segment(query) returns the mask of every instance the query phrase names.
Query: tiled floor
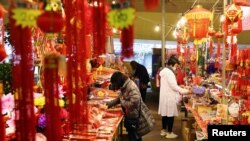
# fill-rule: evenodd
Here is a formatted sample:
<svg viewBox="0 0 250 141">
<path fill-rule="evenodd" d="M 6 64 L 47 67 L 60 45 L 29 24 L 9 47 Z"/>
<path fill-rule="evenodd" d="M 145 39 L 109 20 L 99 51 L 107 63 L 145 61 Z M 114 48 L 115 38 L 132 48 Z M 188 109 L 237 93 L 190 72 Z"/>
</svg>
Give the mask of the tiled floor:
<svg viewBox="0 0 250 141">
<path fill-rule="evenodd" d="M 183 141 L 182 137 L 181 126 L 181 119 L 184 118 L 184 113 L 180 113 L 179 117 L 176 117 L 174 123 L 174 129 L 173 127 L 174 132 L 178 135 L 178 138 L 174 139 L 166 139 L 165 137 L 161 137 L 160 135 L 161 125 L 161 117 L 162 116 L 158 115 L 158 110 L 159 94 L 157 93 L 153 93 L 149 90 L 147 94 L 146 103 L 153 114 L 156 121 L 156 124 L 153 130 L 148 134 L 144 136 L 143 137 L 143 141 Z M 127 136 L 125 135 L 122 136 L 122 141 L 128 141 Z"/>
</svg>

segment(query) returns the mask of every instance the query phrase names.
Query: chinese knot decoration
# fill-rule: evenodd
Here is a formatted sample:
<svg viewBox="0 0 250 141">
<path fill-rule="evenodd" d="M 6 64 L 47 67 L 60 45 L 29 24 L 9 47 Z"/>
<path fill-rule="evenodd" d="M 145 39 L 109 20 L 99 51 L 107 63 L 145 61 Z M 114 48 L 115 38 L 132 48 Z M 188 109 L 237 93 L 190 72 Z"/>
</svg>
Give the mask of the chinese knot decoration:
<svg viewBox="0 0 250 141">
<path fill-rule="evenodd" d="M 197 5 L 197 6 L 188 12 L 185 16 L 187 20 L 188 28 L 190 36 L 191 37 L 198 39 L 200 39 L 206 37 L 208 32 L 209 24 L 211 20 L 212 14 L 211 12 L 205 9 L 200 5 Z"/>
<path fill-rule="evenodd" d="M 231 61 L 235 62 L 236 55 L 237 49 L 237 41 L 234 39 L 237 39 L 233 36 L 235 36 L 242 31 L 242 11 L 240 7 L 234 4 L 228 6 L 225 12 L 225 20 L 223 24 L 225 33 L 227 37 L 230 37 L 230 41 L 226 44 L 229 45 L 231 45 L 230 58 Z"/>
<path fill-rule="evenodd" d="M 209 43 L 209 51 L 210 57 L 212 55 L 213 51 L 213 42 L 212 38 L 216 33 L 216 31 L 212 28 L 214 27 L 209 27 L 208 34 L 210 36 Z"/>
</svg>

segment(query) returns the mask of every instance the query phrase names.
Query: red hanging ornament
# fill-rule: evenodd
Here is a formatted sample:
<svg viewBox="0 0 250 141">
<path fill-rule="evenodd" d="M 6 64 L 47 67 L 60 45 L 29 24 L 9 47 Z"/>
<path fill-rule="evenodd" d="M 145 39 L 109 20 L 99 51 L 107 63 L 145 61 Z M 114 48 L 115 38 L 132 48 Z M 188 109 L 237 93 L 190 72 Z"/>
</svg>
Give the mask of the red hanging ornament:
<svg viewBox="0 0 250 141">
<path fill-rule="evenodd" d="M 215 36 L 217 39 L 218 40 L 217 45 L 217 53 L 216 57 L 219 58 L 221 53 L 220 50 L 220 39 L 224 36 L 222 32 L 220 31 L 218 31 L 215 35 Z"/>
<path fill-rule="evenodd" d="M 59 12 L 53 11 L 44 11 L 37 19 L 37 24 L 40 29 L 44 32 L 49 33 L 55 33 L 59 32 L 63 29 L 64 25 L 64 20 L 62 16 Z"/>
<path fill-rule="evenodd" d="M 20 26 L 16 26 L 16 21 L 12 18 L 13 14 L 12 10 L 14 7 L 12 2 L 10 5 L 9 23 L 10 25 L 10 42 L 13 48 L 12 67 L 12 76 L 13 88 L 15 96 L 15 121 L 16 129 L 15 133 L 16 137 L 16 140 L 21 141 L 35 140 L 35 125 L 36 127 L 35 121 L 34 106 L 33 87 L 33 83 L 34 79 L 33 70 L 34 66 L 33 65 L 34 62 L 33 57 L 33 52 L 31 36 L 31 29 L 26 27 L 25 29 Z"/>
<path fill-rule="evenodd" d="M 154 10 L 156 7 L 157 9 L 157 7 L 159 4 L 159 0 L 144 0 L 144 6 L 146 10 Z"/>
<path fill-rule="evenodd" d="M 50 54 L 50 55 L 45 56 L 44 61 L 44 91 L 45 99 L 46 127 L 46 134 L 47 140 L 52 141 L 61 141 L 62 136 L 61 133 L 61 122 L 60 115 L 59 96 L 59 92 L 58 88 L 59 82 L 58 68 L 59 62 L 60 57 L 54 54 Z"/>
<path fill-rule="evenodd" d="M 4 16 L 7 12 L 1 4 L 0 5 L 0 62 L 4 60 L 7 56 L 7 54 L 4 47 Z"/>
<path fill-rule="evenodd" d="M 106 12 L 107 12 L 105 0 L 94 0 L 95 3 L 93 7 L 93 21 L 93 53 L 94 57 L 97 57 L 103 54 L 105 54 L 106 48 L 105 50 L 106 34 Z"/>
<path fill-rule="evenodd" d="M 212 14 L 211 12 L 205 9 L 200 5 L 197 5 L 197 6 L 188 12 L 185 16 L 186 17 L 189 31 L 189 35 L 194 38 L 199 39 L 206 37 L 208 32 L 209 26 L 210 21 Z"/>
<path fill-rule="evenodd" d="M 134 32 L 134 28 L 132 25 L 127 28 L 122 29 L 120 39 L 122 44 L 121 47 L 122 48 L 121 55 L 126 58 L 129 58 L 133 56 L 134 55 L 133 48 Z"/>
<path fill-rule="evenodd" d="M 213 50 L 213 41 L 212 37 L 216 34 L 216 31 L 212 28 L 214 27 L 210 27 L 208 31 L 208 35 L 210 36 L 209 41 L 209 55 L 212 56 Z"/>
</svg>

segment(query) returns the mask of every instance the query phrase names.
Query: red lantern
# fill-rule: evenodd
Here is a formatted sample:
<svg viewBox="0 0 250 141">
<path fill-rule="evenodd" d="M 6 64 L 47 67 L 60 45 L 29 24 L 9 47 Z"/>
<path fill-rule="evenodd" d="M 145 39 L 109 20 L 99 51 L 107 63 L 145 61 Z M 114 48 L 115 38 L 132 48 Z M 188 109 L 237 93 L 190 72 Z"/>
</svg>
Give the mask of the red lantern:
<svg viewBox="0 0 250 141">
<path fill-rule="evenodd" d="M 201 5 L 197 5 L 197 6 L 188 12 L 185 16 L 187 20 L 189 33 L 191 37 L 199 39 L 206 37 L 208 32 L 209 25 L 212 15 L 213 14 L 209 11 L 203 8 L 202 7 Z"/>
<path fill-rule="evenodd" d="M 1 4 L 0 5 L 0 62 L 6 58 L 7 56 L 4 46 L 4 14 L 8 13 L 7 12 Z"/>
<path fill-rule="evenodd" d="M 210 27 L 208 31 L 208 35 L 210 36 L 214 36 L 216 32 L 213 28 L 214 27 Z"/>
<path fill-rule="evenodd" d="M 64 20 L 62 16 L 59 12 L 53 11 L 44 11 L 46 12 L 42 12 L 44 13 L 40 15 L 37 19 L 37 24 L 40 29 L 44 32 L 49 33 L 54 33 L 59 32 L 63 29 L 64 25 Z"/>
</svg>

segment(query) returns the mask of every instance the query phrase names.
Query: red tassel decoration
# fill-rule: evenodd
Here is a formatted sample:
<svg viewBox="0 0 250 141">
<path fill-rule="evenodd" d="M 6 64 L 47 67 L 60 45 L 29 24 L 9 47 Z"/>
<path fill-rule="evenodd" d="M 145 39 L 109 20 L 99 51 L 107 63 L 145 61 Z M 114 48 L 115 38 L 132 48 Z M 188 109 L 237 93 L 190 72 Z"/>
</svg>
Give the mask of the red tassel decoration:
<svg viewBox="0 0 250 141">
<path fill-rule="evenodd" d="M 222 34 L 220 30 L 219 33 L 218 31 L 215 35 L 218 40 L 217 43 L 217 52 L 216 57 L 219 58 L 221 53 L 220 50 L 220 40 L 223 36 L 223 32 Z"/>
<path fill-rule="evenodd" d="M 97 57 L 103 54 L 105 54 L 106 48 L 105 50 L 106 36 L 106 12 L 105 8 L 106 4 L 105 5 L 105 0 L 94 0 L 93 2 L 95 3 L 93 7 L 93 53 L 94 57 Z"/>
<path fill-rule="evenodd" d="M 3 84 L 4 83 L 0 82 L 0 108 L 1 112 L 0 119 L 0 140 L 3 141 L 5 140 L 5 129 L 6 131 L 5 124 L 6 124 L 4 120 L 3 121 L 2 110 L 2 95 L 4 94 L 3 89 Z"/>
<path fill-rule="evenodd" d="M 15 96 L 15 109 L 16 131 L 16 141 L 35 141 L 35 122 L 34 109 L 33 86 L 33 67 L 34 69 L 33 62 L 33 53 L 31 37 L 31 29 L 26 27 L 24 29 L 20 26 L 16 26 L 14 18 L 12 19 L 13 14 L 11 11 L 13 7 L 13 2 L 11 5 L 9 18 L 10 24 L 10 42 L 13 48 L 12 71 L 13 84 L 13 88 Z"/>
<path fill-rule="evenodd" d="M 134 55 L 133 48 L 134 31 L 134 28 L 132 25 L 127 28 L 122 29 L 121 33 L 121 37 L 120 35 L 121 39 L 120 40 L 122 44 L 121 47 L 122 48 L 121 55 L 126 58 L 129 58 L 133 56 Z"/>
<path fill-rule="evenodd" d="M 59 97 L 59 92 L 58 87 L 59 83 L 58 66 L 60 57 L 54 54 L 52 54 L 50 55 L 45 56 L 44 61 L 44 87 L 45 103 L 46 123 L 46 136 L 48 141 L 61 141 L 62 136 L 61 133 L 61 123 L 60 116 Z"/>
<path fill-rule="evenodd" d="M 210 37 L 209 44 L 209 55 L 212 56 L 213 50 L 213 42 L 212 37 Z"/>
<path fill-rule="evenodd" d="M 159 0 L 144 0 L 144 6 L 146 10 L 154 10 L 156 7 L 157 9 L 157 7 L 159 4 Z"/>
</svg>

